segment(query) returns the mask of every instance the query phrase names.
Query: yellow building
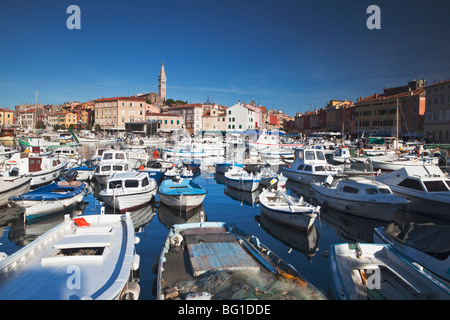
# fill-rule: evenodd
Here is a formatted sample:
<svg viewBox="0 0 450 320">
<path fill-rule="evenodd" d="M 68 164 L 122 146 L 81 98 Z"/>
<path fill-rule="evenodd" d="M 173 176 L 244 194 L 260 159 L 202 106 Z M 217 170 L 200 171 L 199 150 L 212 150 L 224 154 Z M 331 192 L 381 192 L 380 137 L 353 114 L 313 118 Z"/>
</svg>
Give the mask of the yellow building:
<svg viewBox="0 0 450 320">
<path fill-rule="evenodd" d="M 61 112 L 63 113 L 59 113 L 59 125 L 64 127 L 67 128 L 71 125 L 76 126 L 77 124 L 77 115 L 73 113 L 67 112 Z"/>
<path fill-rule="evenodd" d="M 10 126 L 14 124 L 14 111 L 7 109 L 1 109 L 0 107 L 0 125 L 3 126 Z"/>
</svg>

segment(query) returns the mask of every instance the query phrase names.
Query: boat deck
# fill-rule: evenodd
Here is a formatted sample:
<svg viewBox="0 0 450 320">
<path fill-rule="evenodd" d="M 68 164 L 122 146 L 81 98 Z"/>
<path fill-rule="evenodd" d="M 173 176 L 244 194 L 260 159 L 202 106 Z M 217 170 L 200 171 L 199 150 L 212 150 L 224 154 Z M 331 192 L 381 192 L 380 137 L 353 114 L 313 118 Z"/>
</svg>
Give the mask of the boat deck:
<svg viewBox="0 0 450 320">
<path fill-rule="evenodd" d="M 200 292 L 207 292 L 212 295 L 212 299 L 239 299 L 243 298 L 272 299 L 296 299 L 292 296 L 300 296 L 307 299 L 322 298 L 321 294 L 315 294 L 309 286 L 297 286 L 284 279 L 283 289 L 290 288 L 281 292 L 286 296 L 282 296 L 280 289 L 275 285 L 279 278 L 274 271 L 274 267 L 270 270 L 265 266 L 249 252 L 249 248 L 242 245 L 242 240 L 222 227 L 215 228 L 196 228 L 179 232 L 183 238 L 182 245 L 171 249 L 165 254 L 160 292 L 164 295 L 164 299 L 184 299 L 189 293 Z"/>
</svg>

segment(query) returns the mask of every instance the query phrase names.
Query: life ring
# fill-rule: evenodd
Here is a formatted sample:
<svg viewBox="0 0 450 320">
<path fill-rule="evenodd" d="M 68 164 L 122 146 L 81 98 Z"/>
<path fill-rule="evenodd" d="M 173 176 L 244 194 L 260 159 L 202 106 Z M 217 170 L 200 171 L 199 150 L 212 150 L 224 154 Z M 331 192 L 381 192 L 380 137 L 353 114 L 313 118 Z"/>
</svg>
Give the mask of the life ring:
<svg viewBox="0 0 450 320">
<path fill-rule="evenodd" d="M 179 234 L 174 234 L 174 235 L 170 237 L 169 241 L 171 245 L 177 246 L 181 246 L 182 240 L 183 242 L 183 237 Z"/>
</svg>

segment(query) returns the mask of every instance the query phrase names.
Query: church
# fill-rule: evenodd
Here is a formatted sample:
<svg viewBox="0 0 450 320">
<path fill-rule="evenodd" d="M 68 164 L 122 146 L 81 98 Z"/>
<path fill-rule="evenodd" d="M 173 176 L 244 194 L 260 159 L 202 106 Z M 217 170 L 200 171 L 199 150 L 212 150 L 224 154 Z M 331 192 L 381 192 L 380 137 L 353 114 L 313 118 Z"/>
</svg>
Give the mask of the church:
<svg viewBox="0 0 450 320">
<path fill-rule="evenodd" d="M 167 80 L 164 67 L 164 63 L 162 63 L 158 80 L 158 93 L 152 92 L 145 94 L 140 94 L 137 96 L 141 97 L 145 97 L 147 102 L 147 103 L 155 105 L 155 107 L 159 107 L 160 108 L 165 104 L 166 98 L 166 80 Z"/>
</svg>

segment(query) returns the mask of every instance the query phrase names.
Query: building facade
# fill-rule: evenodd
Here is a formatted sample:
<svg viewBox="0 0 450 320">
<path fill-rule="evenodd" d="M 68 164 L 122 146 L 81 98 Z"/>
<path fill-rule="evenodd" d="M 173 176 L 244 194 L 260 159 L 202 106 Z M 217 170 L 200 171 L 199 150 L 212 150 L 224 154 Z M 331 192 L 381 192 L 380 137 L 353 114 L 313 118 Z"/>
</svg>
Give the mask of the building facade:
<svg viewBox="0 0 450 320">
<path fill-rule="evenodd" d="M 202 132 L 202 118 L 204 109 L 202 104 L 187 104 L 183 105 L 177 105 L 171 106 L 168 110 L 169 113 L 175 114 L 184 118 L 185 128 L 190 134 L 196 134 Z"/>
<path fill-rule="evenodd" d="M 163 62 L 161 65 L 160 76 L 159 74 L 158 93 L 159 97 L 164 101 L 166 100 L 166 80 L 167 80 L 164 67 L 164 66 Z"/>
<path fill-rule="evenodd" d="M 14 111 L 13 111 L 9 109 L 4 109 L 0 108 L 0 125 L 2 126 L 6 126 L 8 127 L 14 125 Z"/>
<path fill-rule="evenodd" d="M 248 129 L 255 129 L 255 114 L 253 110 L 246 107 L 243 103 L 238 102 L 238 103 L 228 108 L 226 112 L 226 131 L 245 131 Z"/>
<path fill-rule="evenodd" d="M 407 86 L 397 87 L 387 89 L 385 88 L 383 94 L 374 93 L 376 94 L 363 98 L 358 98 L 355 104 L 355 130 L 358 134 L 373 135 L 385 135 L 396 136 L 398 127 L 398 136 L 406 136 L 414 134 L 415 138 L 423 134 L 423 125 L 425 109 L 425 80 L 415 80 L 410 82 L 409 81 Z M 399 122 L 397 127 L 397 110 Z"/>
<path fill-rule="evenodd" d="M 150 112 L 146 114 L 146 121 L 149 123 L 154 123 L 159 125 L 157 131 L 170 132 L 176 130 L 184 129 L 185 125 L 184 121 L 184 117 L 171 113 L 152 113 Z"/>
<path fill-rule="evenodd" d="M 146 101 L 146 97 L 139 97 L 134 96 L 130 97 L 123 97 L 103 98 L 95 100 L 95 123 L 101 126 L 102 130 L 110 130 L 125 131 L 125 122 L 144 122 L 146 117 L 146 110 L 150 108 L 149 104 Z"/>
<path fill-rule="evenodd" d="M 204 113 L 202 117 L 202 131 L 226 131 L 226 107 L 218 105 L 213 105 L 208 108 L 204 108 Z"/>
<path fill-rule="evenodd" d="M 450 143 L 450 80 L 445 80 L 426 87 L 426 107 L 424 127 L 424 136 L 429 142 L 436 143 Z"/>
</svg>

